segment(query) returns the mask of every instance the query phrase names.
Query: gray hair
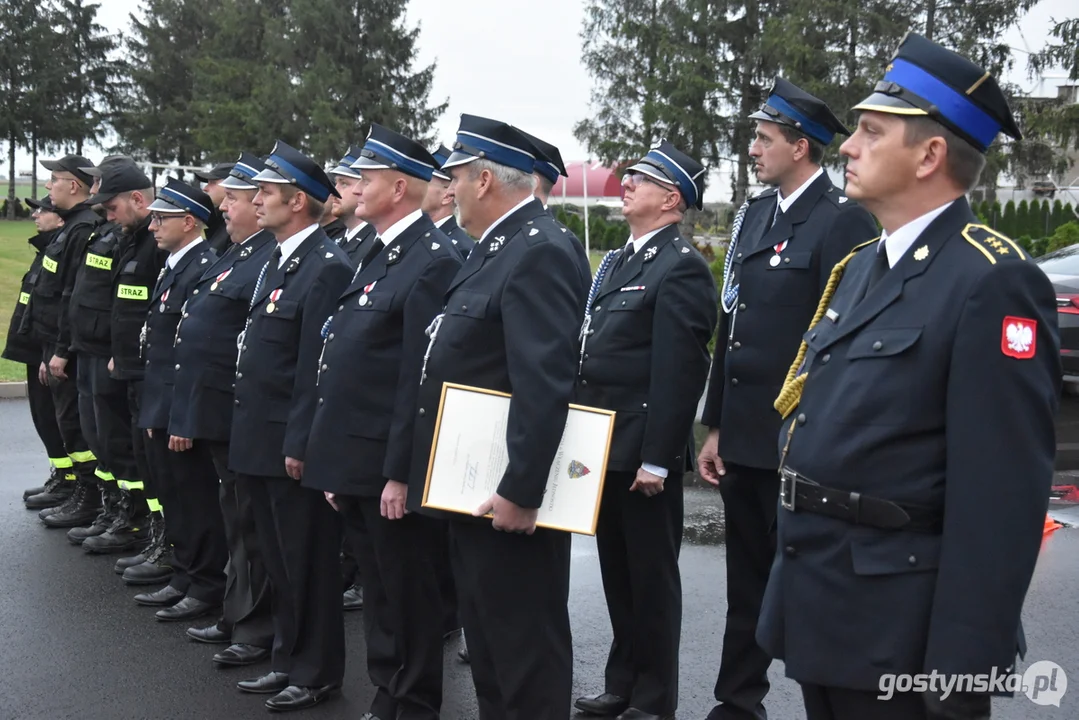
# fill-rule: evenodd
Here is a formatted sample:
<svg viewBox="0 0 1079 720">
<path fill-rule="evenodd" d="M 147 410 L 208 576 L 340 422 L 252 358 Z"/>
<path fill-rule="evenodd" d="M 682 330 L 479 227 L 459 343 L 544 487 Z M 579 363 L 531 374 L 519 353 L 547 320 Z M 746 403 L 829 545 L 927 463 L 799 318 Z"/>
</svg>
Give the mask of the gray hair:
<svg viewBox="0 0 1079 720">
<path fill-rule="evenodd" d="M 500 185 L 513 190 L 526 190 L 533 193 L 535 186 L 535 179 L 532 172 L 526 172 L 484 159 L 478 159 L 468 164 L 470 176 L 473 180 L 484 170 L 488 170 L 498 181 Z"/>
</svg>

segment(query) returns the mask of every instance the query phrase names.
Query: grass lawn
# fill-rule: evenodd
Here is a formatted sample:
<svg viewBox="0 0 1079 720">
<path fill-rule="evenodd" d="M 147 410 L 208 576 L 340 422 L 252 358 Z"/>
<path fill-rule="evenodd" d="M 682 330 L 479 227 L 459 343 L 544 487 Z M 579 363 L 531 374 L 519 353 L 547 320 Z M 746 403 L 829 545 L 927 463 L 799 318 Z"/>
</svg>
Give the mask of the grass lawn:
<svg viewBox="0 0 1079 720">
<path fill-rule="evenodd" d="M 37 232 L 32 221 L 20 221 L 10 222 L 0 220 L 0 350 L 5 342 L 12 312 L 19 296 L 21 280 L 33 257 L 33 249 L 26 241 Z M 0 381 L 25 380 L 25 366 L 0 358 Z"/>
</svg>

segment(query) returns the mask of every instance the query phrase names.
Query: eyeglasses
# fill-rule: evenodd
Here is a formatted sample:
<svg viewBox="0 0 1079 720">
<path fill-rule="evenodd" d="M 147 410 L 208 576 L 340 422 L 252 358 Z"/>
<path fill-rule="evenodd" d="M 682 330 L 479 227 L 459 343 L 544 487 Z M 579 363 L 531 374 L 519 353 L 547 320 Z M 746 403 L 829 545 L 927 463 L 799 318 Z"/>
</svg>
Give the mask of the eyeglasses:
<svg viewBox="0 0 1079 720">
<path fill-rule="evenodd" d="M 151 213 L 151 224 L 162 224 L 165 220 L 169 219 L 178 218 L 183 218 L 185 214 L 169 214 Z"/>
<path fill-rule="evenodd" d="M 622 178 L 622 184 L 634 189 L 645 183 L 651 183 L 663 189 L 668 192 L 678 192 L 674 187 L 663 183 L 642 172 L 636 171 L 631 171 L 624 174 Z"/>
</svg>

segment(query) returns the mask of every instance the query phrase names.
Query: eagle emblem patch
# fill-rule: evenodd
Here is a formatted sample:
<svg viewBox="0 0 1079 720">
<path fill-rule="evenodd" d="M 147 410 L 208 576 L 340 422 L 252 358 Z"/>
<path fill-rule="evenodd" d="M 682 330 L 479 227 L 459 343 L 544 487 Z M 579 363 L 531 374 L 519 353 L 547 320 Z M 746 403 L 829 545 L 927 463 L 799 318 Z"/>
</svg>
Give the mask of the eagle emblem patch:
<svg viewBox="0 0 1079 720">
<path fill-rule="evenodd" d="M 1008 316 L 1003 319 L 1002 342 L 1002 351 L 1004 355 L 1018 359 L 1029 359 L 1034 357 L 1036 352 L 1036 335 L 1037 321 L 1031 319 Z"/>
</svg>

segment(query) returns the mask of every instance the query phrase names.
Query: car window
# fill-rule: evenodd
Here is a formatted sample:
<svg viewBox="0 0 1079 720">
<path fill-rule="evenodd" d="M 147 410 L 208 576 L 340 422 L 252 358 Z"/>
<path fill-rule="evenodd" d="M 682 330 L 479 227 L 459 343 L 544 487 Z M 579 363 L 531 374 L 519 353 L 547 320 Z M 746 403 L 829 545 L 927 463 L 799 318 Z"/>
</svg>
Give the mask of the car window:
<svg viewBox="0 0 1079 720">
<path fill-rule="evenodd" d="M 1045 273 L 1079 275 L 1079 245 L 1074 245 L 1055 251 L 1037 259 L 1036 262 Z"/>
</svg>

